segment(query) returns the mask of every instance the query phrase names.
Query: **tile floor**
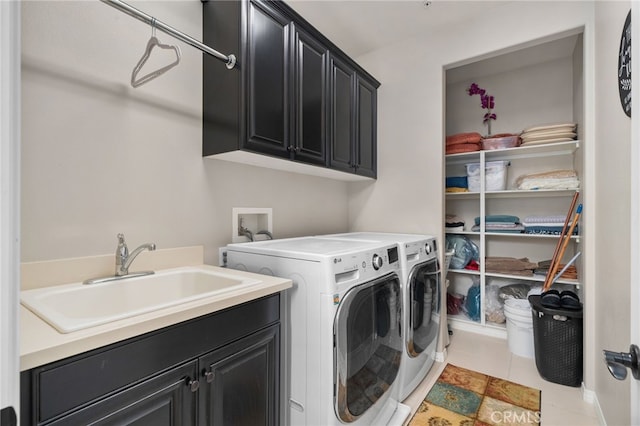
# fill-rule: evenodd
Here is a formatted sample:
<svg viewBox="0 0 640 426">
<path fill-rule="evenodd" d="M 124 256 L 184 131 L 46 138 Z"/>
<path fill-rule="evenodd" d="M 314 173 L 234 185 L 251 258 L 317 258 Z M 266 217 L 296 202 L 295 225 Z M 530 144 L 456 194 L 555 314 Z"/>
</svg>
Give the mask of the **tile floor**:
<svg viewBox="0 0 640 426">
<path fill-rule="evenodd" d="M 435 363 L 425 380 L 404 402 L 411 407 L 412 411 L 411 417 L 438 377 L 448 362 L 452 364 L 538 389 L 542 390 L 542 425 L 547 426 L 600 426 L 593 404 L 588 403 L 583 400 L 581 388 L 574 388 L 549 382 L 541 378 L 537 371 L 534 360 L 513 355 L 508 348 L 506 340 L 484 336 L 460 330 L 453 330 L 448 349 L 448 356 L 445 363 Z"/>
</svg>

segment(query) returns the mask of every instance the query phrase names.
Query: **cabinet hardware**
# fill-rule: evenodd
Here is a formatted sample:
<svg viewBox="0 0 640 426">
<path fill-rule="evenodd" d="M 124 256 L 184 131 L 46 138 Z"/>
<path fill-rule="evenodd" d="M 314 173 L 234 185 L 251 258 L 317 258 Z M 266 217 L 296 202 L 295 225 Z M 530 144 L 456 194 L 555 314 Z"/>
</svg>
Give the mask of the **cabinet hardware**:
<svg viewBox="0 0 640 426">
<path fill-rule="evenodd" d="M 215 377 L 215 373 L 211 371 L 207 371 L 209 372 L 204 372 L 203 375 L 205 378 L 207 383 L 211 383 L 214 381 Z"/>
<path fill-rule="evenodd" d="M 191 392 L 195 393 L 199 388 L 199 384 L 200 385 L 198 380 L 190 379 L 192 378 L 188 377 L 186 379 L 186 383 L 189 388 Z"/>
</svg>

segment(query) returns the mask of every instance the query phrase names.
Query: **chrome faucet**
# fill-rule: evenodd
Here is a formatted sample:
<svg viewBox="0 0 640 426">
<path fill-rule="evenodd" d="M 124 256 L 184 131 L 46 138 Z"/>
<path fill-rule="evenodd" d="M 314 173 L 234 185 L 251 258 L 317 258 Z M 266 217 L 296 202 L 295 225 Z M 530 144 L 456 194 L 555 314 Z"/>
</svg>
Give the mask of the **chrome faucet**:
<svg viewBox="0 0 640 426">
<path fill-rule="evenodd" d="M 118 240 L 118 244 L 116 252 L 116 276 L 124 276 L 129 274 L 128 269 L 135 258 L 144 250 L 154 251 L 156 248 L 155 244 L 151 243 L 146 243 L 136 248 L 133 252 L 129 253 L 123 234 L 119 233 L 117 236 Z"/>
<path fill-rule="evenodd" d="M 123 234 L 119 233 L 117 236 L 118 240 L 118 244 L 115 256 L 115 275 L 111 276 L 89 279 L 82 282 L 85 284 L 92 284 L 111 281 L 118 280 L 130 277 L 136 277 L 154 274 L 154 271 L 144 271 L 129 273 L 128 269 L 135 258 L 144 250 L 154 251 L 156 249 L 156 245 L 152 243 L 145 243 L 138 247 L 130 253 Z"/>
</svg>

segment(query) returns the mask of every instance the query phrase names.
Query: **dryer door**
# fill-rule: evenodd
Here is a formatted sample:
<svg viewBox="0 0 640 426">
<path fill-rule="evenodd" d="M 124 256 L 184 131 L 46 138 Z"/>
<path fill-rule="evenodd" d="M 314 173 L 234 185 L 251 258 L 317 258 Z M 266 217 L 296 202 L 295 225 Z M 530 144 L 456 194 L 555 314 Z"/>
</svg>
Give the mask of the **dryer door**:
<svg viewBox="0 0 640 426">
<path fill-rule="evenodd" d="M 412 357 L 417 357 L 427 349 L 437 339 L 439 328 L 440 296 L 439 292 L 440 272 L 437 259 L 433 259 L 415 266 L 409 277 L 408 294 L 408 318 L 409 318 L 406 341 L 407 353 Z"/>
<path fill-rule="evenodd" d="M 373 281 L 352 288 L 344 296 L 338 308 L 334 323 L 334 335 L 335 407 L 336 413 L 343 422 L 352 422 L 358 419 L 388 391 L 396 378 L 400 364 L 402 348 L 401 326 L 402 310 L 400 281 L 397 274 L 393 273 Z"/>
</svg>

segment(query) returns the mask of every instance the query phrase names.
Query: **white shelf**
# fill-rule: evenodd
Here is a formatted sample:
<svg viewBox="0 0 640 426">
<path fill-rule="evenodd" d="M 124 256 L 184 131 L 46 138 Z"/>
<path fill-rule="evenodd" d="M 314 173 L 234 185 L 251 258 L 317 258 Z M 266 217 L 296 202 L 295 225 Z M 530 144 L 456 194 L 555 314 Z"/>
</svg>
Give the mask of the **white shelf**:
<svg viewBox="0 0 640 426">
<path fill-rule="evenodd" d="M 484 324 L 473 321 L 463 314 L 455 315 L 448 315 L 448 322 L 452 329 L 457 330 L 468 331 L 492 337 L 506 339 L 507 335 L 506 326 L 503 326 L 488 322 Z"/>
<path fill-rule="evenodd" d="M 571 189 L 551 189 L 547 190 L 514 190 L 492 191 L 485 192 L 485 198 L 519 198 L 558 197 L 570 197 L 579 190 Z"/>
<path fill-rule="evenodd" d="M 505 274 L 489 272 L 485 272 L 485 277 L 489 277 L 506 279 L 524 281 L 528 281 L 544 283 L 546 277 L 536 275 L 528 276 L 517 275 Z M 579 285 L 580 284 L 579 280 L 569 279 L 559 279 L 554 283 L 559 284 Z"/>
<path fill-rule="evenodd" d="M 504 238 L 523 239 L 551 239 L 558 240 L 560 235 L 535 234 L 521 233 L 497 232 L 485 232 L 484 235 L 488 237 Z M 446 234 L 455 235 L 464 235 L 474 237 L 479 237 L 481 232 L 475 231 L 457 231 L 455 232 L 445 231 Z M 575 242 L 579 242 L 581 236 L 577 235 L 573 235 L 569 238 Z"/>
<path fill-rule="evenodd" d="M 485 198 L 521 198 L 525 197 L 529 198 L 546 197 L 568 197 L 573 196 L 574 193 L 579 191 L 579 189 L 551 189 L 547 190 L 512 190 L 490 191 L 485 191 Z M 446 198 L 451 200 L 456 199 L 480 199 L 480 192 L 450 192 L 446 194 Z"/>
<path fill-rule="evenodd" d="M 453 273 L 466 275 L 475 276 L 479 276 L 480 274 L 480 272 L 478 271 L 462 269 L 448 269 L 448 273 Z"/>
<path fill-rule="evenodd" d="M 513 280 L 524 281 L 538 282 L 542 283 L 545 281 L 545 277 L 536 275 L 527 276 L 519 275 L 508 274 L 489 272 L 485 272 L 484 275 L 485 277 L 489 277 Z M 449 269 L 447 273 L 452 273 L 457 274 L 473 276 L 479 276 L 481 275 L 479 271 L 470 270 L 462 269 Z M 559 284 L 580 285 L 580 281 L 573 279 L 559 279 L 555 282 Z"/>
<path fill-rule="evenodd" d="M 475 151 L 466 153 L 451 154 L 444 156 L 448 165 L 464 164 L 472 162 L 478 162 L 480 157 L 480 153 L 483 152 L 487 161 L 508 160 L 526 158 L 546 157 L 562 155 L 573 155 L 580 146 L 580 141 L 575 140 L 563 142 L 528 146 L 524 146 L 494 150 Z"/>
<path fill-rule="evenodd" d="M 443 233 L 467 237 L 478 246 L 480 271 L 448 269 L 449 290 L 464 293 L 473 285 L 480 284 L 481 318 L 479 322 L 474 322 L 464 315 L 449 316 L 448 321 L 452 329 L 461 329 L 485 335 L 506 337 L 506 326 L 486 321 L 488 284 L 501 285 L 513 282 L 539 286 L 545 282 L 545 276 L 527 276 L 487 272 L 485 259 L 490 256 L 507 256 L 517 258 L 530 258 L 533 262 L 551 258 L 560 235 L 494 232 L 486 227 L 485 216 L 507 214 L 519 217 L 561 215 L 563 219 L 573 196 L 583 189 L 564 189 L 516 190 L 517 177 L 555 170 L 575 169 L 584 183 L 585 174 L 583 140 L 568 141 L 533 145 L 527 144 L 518 147 L 444 155 L 443 162 L 446 177 L 461 177 L 467 175 L 466 164 L 479 163 L 479 174 L 472 177 L 478 178 L 480 192 L 444 192 L 445 213 L 456 215 L 466 224 L 464 231 Z M 546 65 L 544 71 L 537 68 L 538 60 L 515 71 L 504 72 L 498 65 L 502 60 L 511 61 L 517 50 L 495 58 L 484 59 L 447 70 L 445 129 L 448 135 L 459 132 L 482 131 L 477 103 L 468 101 L 468 82 L 475 81 L 495 95 L 498 101 L 496 126 L 507 131 L 553 122 L 555 116 L 576 120 L 578 135 L 584 134 L 584 124 L 579 119 L 585 115 L 580 89 L 573 96 L 563 95 L 564 104 L 556 105 L 558 114 L 539 105 L 559 93 L 560 88 L 573 87 L 583 77 L 578 54 L 583 50 L 582 39 L 566 39 L 572 47 L 566 58 Z M 514 88 L 513 81 L 528 82 L 534 75 L 541 83 L 535 91 L 536 104 L 517 103 L 524 92 Z M 489 192 L 487 188 L 501 188 L 503 174 L 495 175 L 493 169 L 485 167 L 487 163 L 495 161 L 511 162 L 506 171 L 506 190 Z M 583 250 L 581 235 L 573 235 L 564 258 Z M 575 286 L 576 290 L 582 290 L 580 280 L 561 279 L 555 283 Z M 483 219 L 479 231 L 470 231 L 476 217 Z M 575 265 L 580 279 L 584 278 L 582 262 L 579 258 Z M 495 74 L 480 72 L 481 68 L 495 70 Z M 464 75 L 465 79 L 449 79 L 455 75 Z M 557 76 L 571 67 L 571 72 Z"/>
</svg>

